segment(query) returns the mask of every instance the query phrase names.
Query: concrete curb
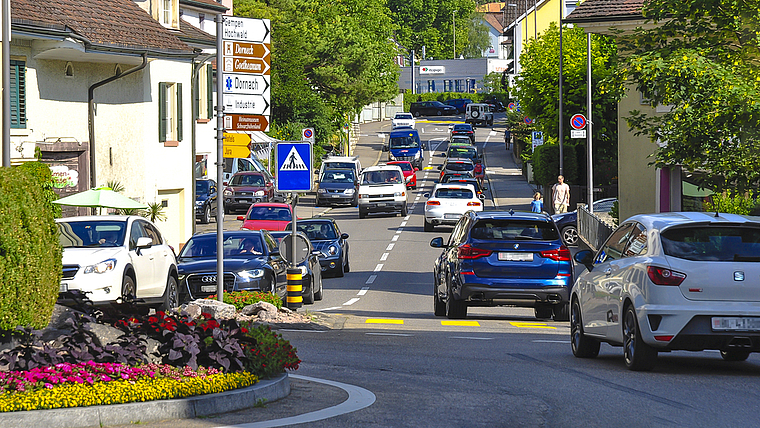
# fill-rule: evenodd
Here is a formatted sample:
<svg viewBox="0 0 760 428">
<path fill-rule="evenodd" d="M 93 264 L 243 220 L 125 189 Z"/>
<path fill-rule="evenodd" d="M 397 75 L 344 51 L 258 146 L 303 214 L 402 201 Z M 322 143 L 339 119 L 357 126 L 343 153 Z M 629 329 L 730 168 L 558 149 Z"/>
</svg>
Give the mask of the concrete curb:
<svg viewBox="0 0 760 428">
<path fill-rule="evenodd" d="M 290 392 L 290 381 L 288 375 L 285 373 L 273 379 L 262 380 L 247 388 L 180 399 L 162 400 L 121 404 L 31 411 L 0 413 L 0 426 L 7 427 L 77 428 L 132 424 L 171 419 L 184 419 L 236 411 L 254 406 L 262 400 L 269 402 L 278 400 L 287 396 Z"/>
</svg>

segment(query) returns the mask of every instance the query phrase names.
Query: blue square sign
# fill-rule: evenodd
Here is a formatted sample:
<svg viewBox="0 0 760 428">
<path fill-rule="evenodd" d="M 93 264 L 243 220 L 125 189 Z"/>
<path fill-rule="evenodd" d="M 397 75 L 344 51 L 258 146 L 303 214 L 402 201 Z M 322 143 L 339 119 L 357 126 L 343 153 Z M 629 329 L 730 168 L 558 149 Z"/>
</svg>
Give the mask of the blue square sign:
<svg viewBox="0 0 760 428">
<path fill-rule="evenodd" d="M 312 190 L 313 176 L 313 157 L 312 144 L 309 142 L 278 142 L 275 147 L 275 158 L 276 162 L 275 179 L 276 190 L 282 192 L 307 192 Z"/>
</svg>

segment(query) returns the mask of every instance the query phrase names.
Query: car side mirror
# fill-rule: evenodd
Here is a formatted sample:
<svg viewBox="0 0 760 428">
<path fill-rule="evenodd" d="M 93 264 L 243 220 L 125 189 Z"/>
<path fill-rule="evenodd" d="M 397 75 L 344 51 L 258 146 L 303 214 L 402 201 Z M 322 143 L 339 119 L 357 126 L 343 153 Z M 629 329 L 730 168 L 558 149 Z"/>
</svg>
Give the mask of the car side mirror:
<svg viewBox="0 0 760 428">
<path fill-rule="evenodd" d="M 434 248 L 442 248 L 444 247 L 443 238 L 441 237 L 434 237 L 430 242 L 430 246 Z"/>
<path fill-rule="evenodd" d="M 573 258 L 578 263 L 584 265 L 590 272 L 593 268 L 593 255 L 592 251 L 588 250 L 581 250 L 576 253 Z"/>
<path fill-rule="evenodd" d="M 345 240 L 349 238 L 349 234 L 345 233 L 343 233 L 340 235 L 340 239 Z"/>
<path fill-rule="evenodd" d="M 237 216 L 237 220 L 241 221 L 245 221 L 245 216 Z"/>
<path fill-rule="evenodd" d="M 278 257 L 280 256 L 280 252 L 278 248 L 274 248 L 276 249 L 272 249 L 269 254 L 270 257 Z"/>
<path fill-rule="evenodd" d="M 485 195 L 481 193 L 481 194 L 478 195 L 479 199 L 482 201 L 486 200 L 485 199 Z"/>
<path fill-rule="evenodd" d="M 138 238 L 135 245 L 136 253 L 141 256 L 141 249 L 148 248 L 152 247 L 152 239 L 149 237 L 141 237 L 139 238 Z"/>
<path fill-rule="evenodd" d="M 414 166 L 414 170 L 415 172 L 419 171 L 419 168 L 415 167 Z"/>
<path fill-rule="evenodd" d="M 389 146 L 383 145 L 382 147 L 382 151 L 385 152 L 387 152 L 389 150 L 388 147 Z"/>
<path fill-rule="evenodd" d="M 430 197 L 430 193 L 424 193 L 422 196 L 426 198 L 429 198 Z"/>
<path fill-rule="evenodd" d="M 440 164 L 437 168 L 439 171 L 443 169 L 443 166 L 441 165 Z"/>
</svg>

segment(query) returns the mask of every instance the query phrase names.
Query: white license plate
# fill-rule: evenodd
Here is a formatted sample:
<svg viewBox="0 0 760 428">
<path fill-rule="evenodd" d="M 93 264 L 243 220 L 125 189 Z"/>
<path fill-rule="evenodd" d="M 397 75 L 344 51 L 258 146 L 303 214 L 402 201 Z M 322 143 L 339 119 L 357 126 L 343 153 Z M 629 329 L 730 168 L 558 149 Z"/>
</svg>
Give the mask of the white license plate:
<svg viewBox="0 0 760 428">
<path fill-rule="evenodd" d="M 377 203 L 377 206 L 380 207 L 385 207 L 386 205 L 386 203 Z"/>
<path fill-rule="evenodd" d="M 336 194 L 332 194 L 331 197 L 333 198 L 337 198 L 340 196 Z"/>
<path fill-rule="evenodd" d="M 712 329 L 715 331 L 760 331 L 760 318 L 740 317 L 712 317 Z"/>
<path fill-rule="evenodd" d="M 201 291 L 204 292 L 216 292 L 217 290 L 217 286 L 215 285 L 203 285 L 205 286 L 201 286 Z"/>
<path fill-rule="evenodd" d="M 64 283 L 61 283 L 60 285 L 59 292 L 67 292 L 68 290 L 68 285 Z"/>
<path fill-rule="evenodd" d="M 444 219 L 457 219 L 461 217 L 461 215 L 459 214 L 455 214 L 448 213 L 444 214 Z"/>
<path fill-rule="evenodd" d="M 533 253 L 513 252 L 498 252 L 498 260 L 503 261 L 533 261 Z"/>
</svg>

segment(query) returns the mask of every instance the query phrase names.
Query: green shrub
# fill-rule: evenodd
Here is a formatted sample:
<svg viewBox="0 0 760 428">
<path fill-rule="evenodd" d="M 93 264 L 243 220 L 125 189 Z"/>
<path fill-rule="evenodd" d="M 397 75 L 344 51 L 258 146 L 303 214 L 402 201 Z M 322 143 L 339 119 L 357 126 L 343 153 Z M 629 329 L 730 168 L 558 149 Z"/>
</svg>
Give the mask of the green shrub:
<svg viewBox="0 0 760 428">
<path fill-rule="evenodd" d="M 34 166 L 21 168 L 0 168 L 0 330 L 12 330 L 19 326 L 42 328 L 48 325 L 58 294 L 62 272 L 62 250 L 59 240 L 59 233 L 54 220 L 54 213 L 50 201 L 51 195 L 45 191 L 52 181 L 49 169 L 46 178 L 42 168 Z"/>
<path fill-rule="evenodd" d="M 262 301 L 275 305 L 279 310 L 282 306 L 283 302 L 279 296 L 268 292 L 259 292 L 240 291 L 236 292 L 223 293 L 223 302 L 225 303 L 234 305 L 238 311 L 247 306 Z M 206 298 L 209 299 L 216 300 L 217 296 L 213 295 Z"/>
<path fill-rule="evenodd" d="M 533 172 L 535 181 L 542 185 L 550 185 L 557 182 L 557 177 L 559 174 L 559 146 L 555 144 L 545 144 L 537 146 L 533 154 Z M 566 183 L 571 184 L 577 183 L 578 168 L 576 154 L 576 148 L 572 145 L 565 144 L 563 147 L 563 153 L 564 161 L 563 170 Z"/>
<path fill-rule="evenodd" d="M 270 326 L 262 325 L 256 325 L 251 321 L 247 327 L 241 327 L 246 335 L 254 339 L 257 343 L 253 346 L 244 346 L 244 352 L 246 353 L 245 366 L 246 370 L 266 378 L 273 376 L 288 370 L 298 370 L 301 361 L 296 354 L 296 349 L 285 339 L 278 333 L 271 330 Z"/>
<path fill-rule="evenodd" d="M 36 161 L 34 162 L 25 162 L 17 168 L 26 172 L 34 177 L 34 180 L 41 184 L 43 190 L 43 199 L 52 211 L 55 218 L 61 217 L 61 205 L 51 203 L 59 198 L 58 194 L 53 189 L 53 180 L 52 173 L 48 165 L 42 162 Z"/>
<path fill-rule="evenodd" d="M 705 212 L 719 212 L 746 215 L 750 215 L 757 204 L 753 196 L 753 191 L 751 190 L 746 193 L 735 193 L 728 189 L 723 194 L 717 193 L 710 196 L 709 200 L 703 204 Z"/>
</svg>

